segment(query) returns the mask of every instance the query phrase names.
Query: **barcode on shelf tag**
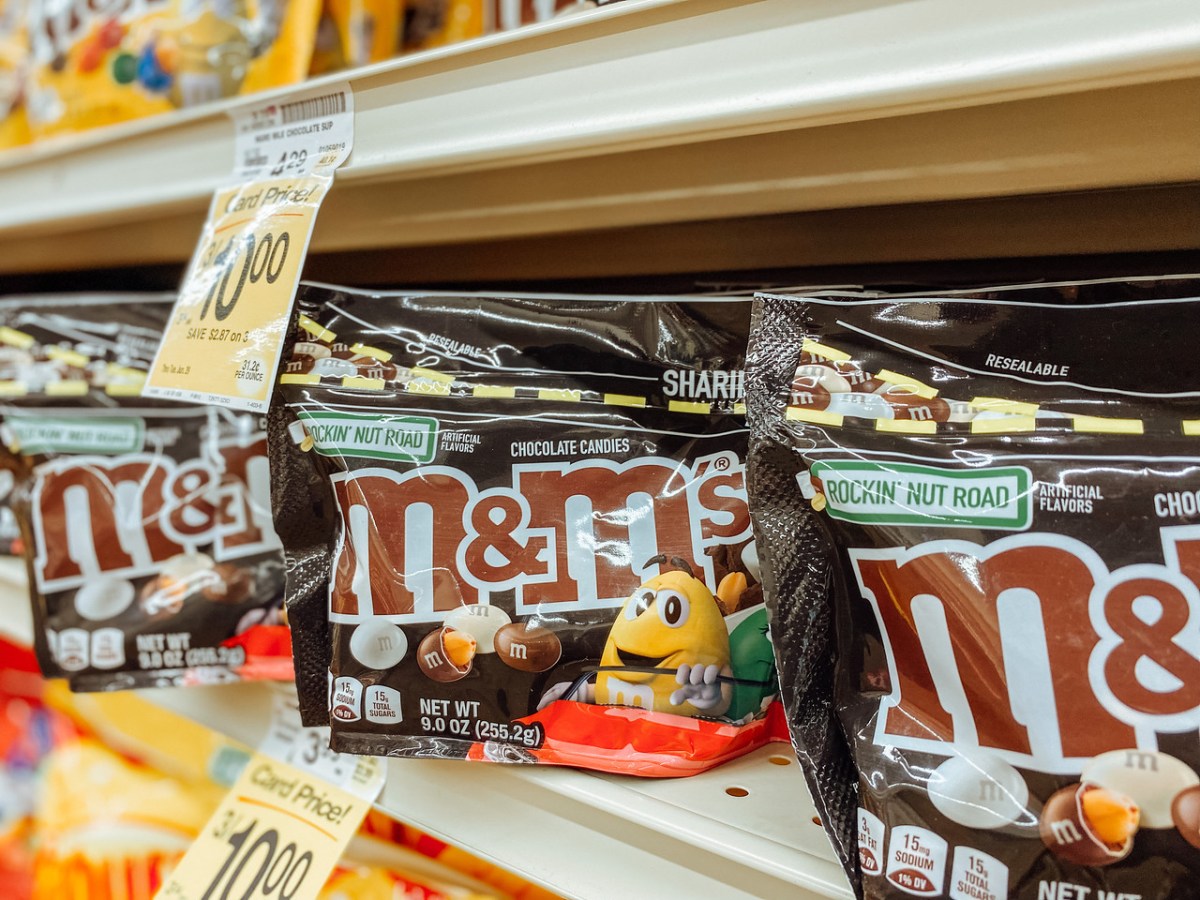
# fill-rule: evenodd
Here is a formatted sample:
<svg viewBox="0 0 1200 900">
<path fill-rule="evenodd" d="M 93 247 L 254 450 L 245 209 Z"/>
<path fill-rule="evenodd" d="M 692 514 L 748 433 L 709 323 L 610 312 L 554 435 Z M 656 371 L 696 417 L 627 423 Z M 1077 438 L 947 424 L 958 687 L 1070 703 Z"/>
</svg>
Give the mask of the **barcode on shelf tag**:
<svg viewBox="0 0 1200 900">
<path fill-rule="evenodd" d="M 259 413 L 266 411 L 277 372 L 298 285 L 319 207 L 332 185 L 334 171 L 350 154 L 353 142 L 353 97 L 348 85 L 330 85 L 234 111 L 235 161 L 232 181 L 217 191 L 142 393 L 148 397 L 208 404 Z"/>
<path fill-rule="evenodd" d="M 282 117 L 284 124 L 337 115 L 347 111 L 346 95 L 339 92 L 308 99 L 295 101 L 281 104 Z"/>
<path fill-rule="evenodd" d="M 301 724 L 297 698 L 293 690 L 284 688 L 276 692 L 273 716 L 266 736 L 259 746 L 260 752 L 315 775 L 344 790 L 370 800 L 380 791 L 383 779 L 382 770 L 375 759 L 339 753 L 329 749 L 330 730 L 329 726 L 307 727 Z"/>
<path fill-rule="evenodd" d="M 359 760 L 363 771 L 373 773 L 367 785 L 357 793 L 329 783 L 307 771 L 256 752 L 157 895 L 158 900 L 211 900 L 215 898 L 254 897 L 269 900 L 315 900 L 365 815 L 375 794 L 382 784 L 381 766 L 374 757 Z"/>
<path fill-rule="evenodd" d="M 353 140 L 353 95 L 348 86 L 340 85 L 302 93 L 234 111 L 235 139 L 235 175 L 244 178 L 301 176 L 317 172 L 328 172 L 338 167 L 349 155 Z"/>
</svg>

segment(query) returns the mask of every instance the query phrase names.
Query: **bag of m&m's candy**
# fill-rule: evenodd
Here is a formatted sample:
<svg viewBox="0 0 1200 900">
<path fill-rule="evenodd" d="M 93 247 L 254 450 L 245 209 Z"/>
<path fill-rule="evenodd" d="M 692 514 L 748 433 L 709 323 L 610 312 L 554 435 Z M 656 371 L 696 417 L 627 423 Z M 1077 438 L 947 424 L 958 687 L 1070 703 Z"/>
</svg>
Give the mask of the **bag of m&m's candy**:
<svg viewBox="0 0 1200 900">
<path fill-rule="evenodd" d="M 1200 282 L 1165 278 L 901 296 L 759 296 L 748 355 L 749 495 L 789 726 L 822 819 L 860 896 L 871 898 L 1184 898 L 1200 896 L 1200 364 L 1193 348 Z"/>
<path fill-rule="evenodd" d="M 331 724 L 333 748 L 354 753 L 558 764 L 645 775 L 679 776 L 699 772 L 780 736 L 773 660 L 745 497 L 742 368 L 747 301 L 683 304 L 673 300 L 415 293 L 370 295 L 312 286 L 302 290 L 300 327 L 272 409 L 270 430 L 276 519 L 288 559 L 289 616 L 294 628 L 301 704 L 309 721 Z"/>
<path fill-rule="evenodd" d="M 247 679 L 291 679 L 289 634 L 283 616 L 283 560 L 271 520 L 265 426 L 262 418 L 220 409 L 145 399 L 140 393 L 174 299 L 171 295 L 69 295 L 8 298 L 0 303 L 0 465 L 15 481 L 8 501 L 20 528 L 33 608 L 35 649 L 45 675 L 68 677 L 73 690 L 88 691 Z"/>
</svg>

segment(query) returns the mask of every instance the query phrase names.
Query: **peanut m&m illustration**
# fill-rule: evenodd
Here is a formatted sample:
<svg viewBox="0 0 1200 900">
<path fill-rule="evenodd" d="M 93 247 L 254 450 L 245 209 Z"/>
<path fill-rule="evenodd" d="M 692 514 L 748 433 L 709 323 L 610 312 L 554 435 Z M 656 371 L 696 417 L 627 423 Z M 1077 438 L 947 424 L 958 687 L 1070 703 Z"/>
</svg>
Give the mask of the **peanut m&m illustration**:
<svg viewBox="0 0 1200 900">
<path fill-rule="evenodd" d="M 1080 780 L 1085 783 L 1098 786 L 1131 798 L 1140 808 L 1141 828 L 1164 829 L 1173 828 L 1172 805 L 1176 796 L 1182 791 L 1200 784 L 1200 776 L 1184 762 L 1168 754 L 1156 751 L 1131 749 L 1106 752 L 1092 759 L 1082 770 Z"/>
<path fill-rule="evenodd" d="M 1130 798 L 1094 785 L 1077 783 L 1063 788 L 1051 795 L 1043 809 L 1040 831 L 1043 842 L 1054 854 L 1064 859 L 1084 866 L 1099 867 L 1120 861 L 1130 853 L 1140 820 L 1140 809 Z"/>
<path fill-rule="evenodd" d="M 448 613 L 443 620 L 444 625 L 457 631 L 469 635 L 476 641 L 476 651 L 482 655 L 494 652 L 494 639 L 499 630 L 512 622 L 511 618 L 505 610 L 497 606 L 477 604 L 459 606 Z"/>
<path fill-rule="evenodd" d="M 1195 848 L 1200 849 L 1200 786 L 1193 786 L 1177 794 L 1172 803 L 1172 817 L 1174 825 L 1184 839 Z"/>
<path fill-rule="evenodd" d="M 139 607 L 146 616 L 155 619 L 165 619 L 176 615 L 182 611 L 186 602 L 200 595 L 203 588 L 210 586 L 214 578 L 214 561 L 205 553 L 183 553 L 170 558 L 161 567 L 159 574 L 143 585 L 138 597 Z"/>
<path fill-rule="evenodd" d="M 1129 855 L 1140 831 L 1174 829 L 1193 846 L 1200 846 L 1200 776 L 1183 761 L 1159 751 L 1131 749 L 1106 752 L 1092 759 L 1082 770 L 1080 782 L 1056 791 L 1046 803 L 1041 816 L 1040 831 L 1043 842 L 1057 856 L 1080 865 L 1098 867 L 1114 864 Z"/>
<path fill-rule="evenodd" d="M 445 683 L 458 681 L 470 673 L 478 645 L 474 637 L 465 632 L 447 627 L 442 627 L 426 635 L 419 644 L 417 652 L 418 666 L 424 675 L 434 681 Z"/>
<path fill-rule="evenodd" d="M 78 590 L 74 598 L 74 605 L 79 616 L 90 621 L 103 621 L 118 616 L 131 606 L 135 598 L 135 590 L 131 582 L 125 579 L 102 575 L 87 582 Z"/>
</svg>

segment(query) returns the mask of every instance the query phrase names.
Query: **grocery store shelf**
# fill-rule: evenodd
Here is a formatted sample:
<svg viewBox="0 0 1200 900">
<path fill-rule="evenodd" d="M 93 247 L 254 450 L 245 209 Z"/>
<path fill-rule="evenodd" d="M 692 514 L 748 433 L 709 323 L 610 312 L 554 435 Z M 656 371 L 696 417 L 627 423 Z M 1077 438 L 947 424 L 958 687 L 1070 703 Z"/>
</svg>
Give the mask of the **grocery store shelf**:
<svg viewBox="0 0 1200 900">
<path fill-rule="evenodd" d="M 408 848 L 359 833 L 352 838 L 342 858 L 341 865 L 372 866 L 425 878 L 435 883 L 456 886 L 486 897 L 495 894 L 490 886 Z"/>
<path fill-rule="evenodd" d="M 315 252 L 450 244 L 745 216 L 1200 181 L 1200 18 L 1193 0 L 982 0 L 968 5 L 954 0 L 628 0 L 596 11 L 355 71 L 356 148 L 320 218 L 313 244 Z M 181 261 L 193 246 L 207 197 L 232 164 L 232 132 L 225 105 L 155 121 L 138 122 L 0 158 L 0 273 Z"/>
<path fill-rule="evenodd" d="M 698 777 L 661 780 L 594 775 L 573 770 L 430 760 L 389 760 L 387 783 L 376 805 L 385 812 L 570 898 L 673 900 L 677 898 L 848 898 L 852 894 L 820 826 L 793 753 L 778 743 Z M 274 709 L 273 688 L 263 683 L 144 690 L 137 692 L 157 704 L 253 747 L 263 740 Z M 27 644 L 33 634 L 22 569 L 10 559 L 0 561 L 0 633 Z"/>
<path fill-rule="evenodd" d="M 1099 256 L 1091 271 L 1142 273 L 1193 270 L 1200 241 L 1200 184 L 1190 184 L 852 208 L 631 227 L 494 240 L 468 245 L 442 245 L 322 254 L 308 259 L 306 277 L 329 283 L 394 286 L 398 277 L 417 285 L 523 282 L 678 274 L 672 290 L 691 290 L 695 273 L 745 273 L 735 283 L 836 283 L 873 279 L 879 283 L 942 280 L 952 271 L 971 281 L 1007 282 L 1048 277 L 1052 264 L 1046 257 Z M 994 267 L 996 258 L 1032 260 L 1014 270 Z M 1176 262 L 1150 261 L 1157 251 L 1180 251 Z M 1136 272 L 1127 256 L 1116 262 L 1112 253 L 1139 254 Z M 1060 278 L 1087 277 L 1078 270 L 1059 270 Z M 894 263 L 918 264 L 901 270 Z M 780 275 L 779 269 L 805 272 Z M 610 285 L 586 289 L 612 291 Z M 958 268 L 948 261 L 969 261 Z"/>
<path fill-rule="evenodd" d="M 659 780 L 602 776 L 562 769 L 430 760 L 390 760 L 384 790 L 376 805 L 384 811 L 570 898 L 671 900 L 689 898 L 848 898 L 851 892 L 815 814 L 793 754 L 782 745 L 775 744 L 703 775 L 682 779 Z M 271 689 L 265 685 L 241 684 L 182 689 L 156 689 L 139 692 L 156 703 L 252 745 L 262 738 L 273 709 Z"/>
</svg>

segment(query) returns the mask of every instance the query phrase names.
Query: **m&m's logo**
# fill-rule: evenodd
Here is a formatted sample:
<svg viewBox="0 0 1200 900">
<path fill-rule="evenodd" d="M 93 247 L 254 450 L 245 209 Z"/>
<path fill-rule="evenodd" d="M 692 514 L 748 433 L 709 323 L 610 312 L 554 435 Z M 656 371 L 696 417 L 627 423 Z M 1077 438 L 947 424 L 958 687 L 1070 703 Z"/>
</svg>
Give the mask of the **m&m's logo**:
<svg viewBox="0 0 1200 900">
<path fill-rule="evenodd" d="M 858 586 L 875 613 L 889 664 L 890 693 L 880 699 L 875 742 L 945 755 L 947 743 L 994 750 L 1014 763 L 1047 772 L 1077 773 L 1086 760 L 1108 751 L 1133 747 L 1155 750 L 1156 733 L 1194 731 L 1200 722 L 1200 526 L 1179 526 L 1160 529 L 1165 564 L 1134 564 L 1112 571 L 1089 545 L 1067 536 L 1031 533 L 1007 537 L 985 546 L 961 540 L 930 541 L 911 548 L 854 549 L 849 552 Z"/>
<path fill-rule="evenodd" d="M 681 557 L 709 583 L 715 583 L 710 547 L 746 541 L 751 535 L 742 463 L 734 452 L 724 451 L 690 462 L 654 456 L 621 463 L 601 459 L 513 464 L 510 485 L 481 490 L 467 473 L 453 467 L 430 465 L 403 472 L 372 468 L 334 475 L 334 490 L 342 517 L 342 539 L 335 556 L 330 608 L 336 621 L 381 614 L 403 621 L 437 621 L 457 606 L 486 603 L 492 593 L 514 592 L 516 612 L 620 607 L 634 588 L 657 573 L 657 566 L 646 562 L 662 554 Z"/>
<path fill-rule="evenodd" d="M 164 560 L 205 546 L 217 560 L 238 558 L 280 548 L 271 518 L 265 434 L 244 438 L 238 437 L 206 444 L 201 457 L 180 462 L 161 453 L 139 453 L 111 456 L 62 456 L 38 466 L 32 500 L 36 551 L 35 570 L 39 588 L 44 591 L 73 588 L 102 573 L 134 577 L 154 572 Z"/>
</svg>

